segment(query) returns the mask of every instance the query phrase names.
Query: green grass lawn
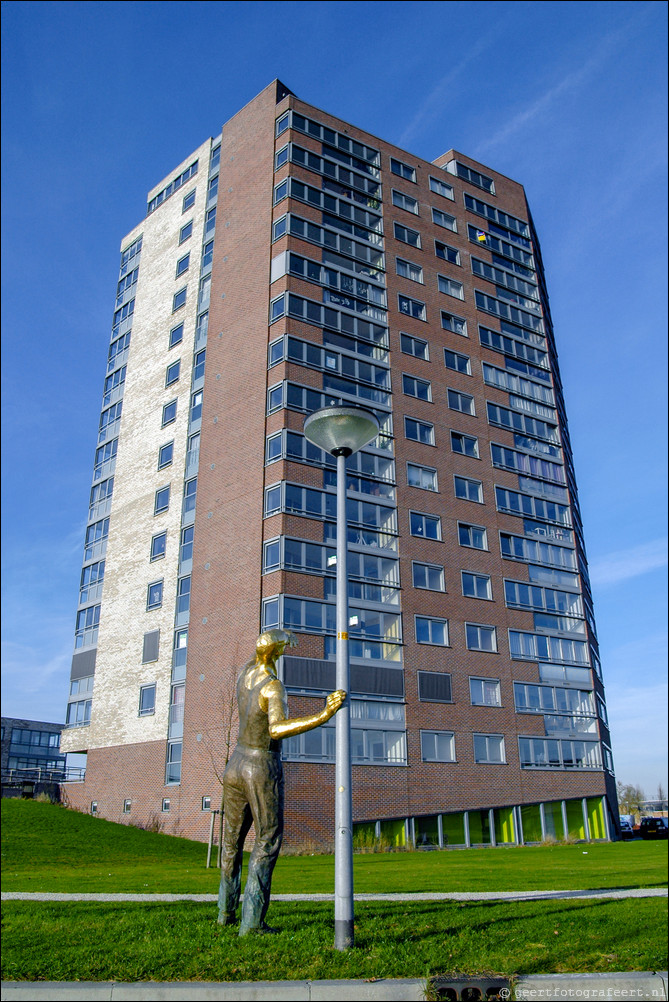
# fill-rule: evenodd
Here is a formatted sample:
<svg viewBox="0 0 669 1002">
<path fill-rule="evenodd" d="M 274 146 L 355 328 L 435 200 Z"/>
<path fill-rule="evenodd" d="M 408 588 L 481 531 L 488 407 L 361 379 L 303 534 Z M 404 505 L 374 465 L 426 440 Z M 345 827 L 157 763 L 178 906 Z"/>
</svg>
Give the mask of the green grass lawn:
<svg viewBox="0 0 669 1002">
<path fill-rule="evenodd" d="M 549 901 L 506 904 L 458 903 L 387 904 L 358 903 L 356 910 L 356 949 L 343 953 L 333 950 L 333 906 L 308 903 L 271 905 L 268 917 L 279 930 L 278 936 L 238 938 L 235 928 L 217 926 L 214 906 L 183 902 L 176 904 L 10 903 L 3 908 L 3 980 L 228 981 L 395 977 L 423 977 L 429 975 L 586 972 L 663 969 L 667 962 L 662 900 L 641 899 L 632 901 Z"/>
<path fill-rule="evenodd" d="M 218 881 L 216 868 L 205 869 L 206 846 L 197 842 L 149 832 L 70 811 L 55 805 L 21 800 L 3 800 L 2 889 L 8 891 L 216 893 Z M 356 892 L 541 890 L 546 889 L 588 889 L 618 887 L 660 887 L 667 883 L 667 843 L 637 841 L 629 842 L 402 853 L 358 854 L 353 858 Z M 274 893 L 332 893 L 334 881 L 333 856 L 280 856 L 272 885 Z"/>
</svg>

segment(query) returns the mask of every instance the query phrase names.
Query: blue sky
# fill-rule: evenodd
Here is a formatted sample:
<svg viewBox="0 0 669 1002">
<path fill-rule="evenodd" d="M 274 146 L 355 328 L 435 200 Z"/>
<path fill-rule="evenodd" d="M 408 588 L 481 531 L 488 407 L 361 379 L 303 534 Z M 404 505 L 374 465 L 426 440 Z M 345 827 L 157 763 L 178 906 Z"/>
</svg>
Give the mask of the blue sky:
<svg viewBox="0 0 669 1002">
<path fill-rule="evenodd" d="M 541 239 L 570 424 L 593 587 L 618 779 L 642 785 L 650 797 L 661 781 L 666 790 L 666 491 L 665 444 L 666 121 L 665 4 L 657 2 L 271 2 L 3 2 L 3 425 L 3 714 L 53 720 L 64 717 L 88 496 L 121 239 L 144 215 L 147 191 L 276 76 L 302 98 L 430 160 L 453 146 L 524 183 Z"/>
</svg>

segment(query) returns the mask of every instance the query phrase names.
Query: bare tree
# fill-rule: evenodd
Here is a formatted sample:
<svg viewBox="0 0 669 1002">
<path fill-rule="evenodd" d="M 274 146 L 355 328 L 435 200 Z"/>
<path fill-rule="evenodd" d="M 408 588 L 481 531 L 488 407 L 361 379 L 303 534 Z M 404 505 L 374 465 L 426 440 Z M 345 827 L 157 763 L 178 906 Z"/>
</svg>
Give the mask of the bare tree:
<svg viewBox="0 0 669 1002">
<path fill-rule="evenodd" d="M 640 803 L 645 800 L 645 795 L 643 790 L 639 785 L 629 784 L 624 784 L 619 780 L 617 783 L 617 794 L 620 813 L 625 814 L 638 814 L 640 810 Z"/>
</svg>

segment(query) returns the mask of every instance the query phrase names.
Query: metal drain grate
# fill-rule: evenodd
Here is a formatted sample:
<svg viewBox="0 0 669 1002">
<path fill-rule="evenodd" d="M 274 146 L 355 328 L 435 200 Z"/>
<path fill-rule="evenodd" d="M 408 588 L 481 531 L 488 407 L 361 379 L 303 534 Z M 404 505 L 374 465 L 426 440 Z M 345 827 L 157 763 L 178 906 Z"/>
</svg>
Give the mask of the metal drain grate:
<svg viewBox="0 0 669 1002">
<path fill-rule="evenodd" d="M 511 996 L 510 980 L 503 978 L 491 978 L 453 979 L 434 977 L 429 980 L 429 997 L 450 1002 L 494 1002 L 494 1000 L 509 1000 Z"/>
</svg>

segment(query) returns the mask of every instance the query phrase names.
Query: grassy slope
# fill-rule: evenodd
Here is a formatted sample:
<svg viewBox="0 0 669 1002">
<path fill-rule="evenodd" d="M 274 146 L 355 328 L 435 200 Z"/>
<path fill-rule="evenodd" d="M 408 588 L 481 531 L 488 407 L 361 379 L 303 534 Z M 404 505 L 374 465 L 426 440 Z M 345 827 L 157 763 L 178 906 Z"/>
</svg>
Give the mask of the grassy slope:
<svg viewBox="0 0 669 1002">
<path fill-rule="evenodd" d="M 429 975 L 662 969 L 666 964 L 666 940 L 663 933 L 666 900 L 556 901 L 500 903 L 358 903 L 356 909 L 356 949 L 343 954 L 333 949 L 332 906 L 304 903 L 293 905 L 272 904 L 268 918 L 281 932 L 269 943 L 262 937 L 239 940 L 234 929 L 215 925 L 215 906 L 184 902 L 169 904 L 8 902 L 3 908 L 3 977 L 10 980 L 227 981 L 323 978 L 421 977 Z M 205 869 L 206 847 L 201 844 L 114 824 L 47 804 L 4 800 L 3 805 L 3 890 L 215 892 L 218 872 Z M 628 843 L 446 852 L 364 855 L 355 857 L 357 891 L 472 890 L 661 885 L 666 879 L 666 844 L 637 842 Z M 333 857 L 281 857 L 275 875 L 273 891 L 333 891 Z"/>
<path fill-rule="evenodd" d="M 119 825 L 49 804 L 17 800 L 3 800 L 2 890 L 215 893 L 219 879 L 216 869 L 205 870 L 206 846 L 200 843 Z M 461 891 L 600 888 L 634 886 L 662 886 L 667 880 L 667 843 L 634 841 L 626 843 L 529 847 L 440 852 L 362 854 L 354 858 L 356 892 L 423 891 Z M 273 892 L 333 892 L 333 860 L 331 856 L 280 857 L 274 876 Z"/>
</svg>

